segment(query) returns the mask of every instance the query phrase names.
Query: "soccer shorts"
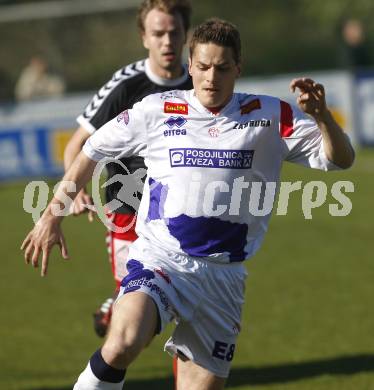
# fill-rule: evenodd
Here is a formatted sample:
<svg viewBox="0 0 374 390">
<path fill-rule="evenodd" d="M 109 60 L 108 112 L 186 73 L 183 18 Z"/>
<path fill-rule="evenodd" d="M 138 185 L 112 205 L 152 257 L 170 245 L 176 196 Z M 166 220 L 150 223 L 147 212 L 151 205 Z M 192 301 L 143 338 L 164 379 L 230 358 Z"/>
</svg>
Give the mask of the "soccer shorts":
<svg viewBox="0 0 374 390">
<path fill-rule="evenodd" d="M 115 232 L 109 229 L 108 230 L 106 236 L 106 243 L 113 275 L 118 288 L 120 284 L 127 273 L 126 264 L 128 256 L 129 246 L 137 237 L 135 230 L 135 224 L 136 216 L 133 214 L 127 214 L 111 213 L 107 212 L 106 214 L 107 220 L 120 228 L 128 227 L 128 230 L 122 233 Z"/>
<path fill-rule="evenodd" d="M 176 326 L 171 338 L 165 343 L 165 350 L 171 354 L 186 357 L 219 377 L 228 377 L 231 362 L 234 356 L 236 341 L 240 328 L 242 307 L 244 300 L 244 290 L 247 273 L 243 263 L 220 264 L 209 261 L 164 251 L 147 243 L 145 239 L 140 238 L 131 245 L 127 266 L 128 275 L 123 279 L 117 300 L 121 299 L 123 295 L 132 291 L 141 291 L 151 296 L 158 308 L 161 321 L 161 331 L 170 322 L 175 320 Z"/>
</svg>

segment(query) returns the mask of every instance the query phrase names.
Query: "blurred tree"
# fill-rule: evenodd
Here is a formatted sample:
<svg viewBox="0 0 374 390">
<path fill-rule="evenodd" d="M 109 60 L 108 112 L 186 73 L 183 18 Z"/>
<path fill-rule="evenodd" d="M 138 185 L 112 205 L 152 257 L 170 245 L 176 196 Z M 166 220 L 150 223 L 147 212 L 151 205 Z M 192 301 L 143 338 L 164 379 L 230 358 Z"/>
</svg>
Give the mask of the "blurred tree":
<svg viewBox="0 0 374 390">
<path fill-rule="evenodd" d="M 206 0 L 202 1 L 192 0 L 193 8 L 193 24 L 197 24 L 209 17 L 216 16 L 229 20 L 238 26 L 242 34 L 243 54 L 243 76 L 301 72 L 316 70 L 337 68 L 339 64 L 338 58 L 339 38 L 337 29 L 342 18 L 352 17 L 360 19 L 364 23 L 369 44 L 369 50 L 374 52 L 372 45 L 374 41 L 374 25 L 371 21 L 371 17 L 374 13 L 374 0 L 234 0 L 226 1 Z M 142 58 L 145 54 L 141 46 L 135 23 L 135 10 L 46 20 L 0 24 L 0 53 L 2 60 L 2 68 L 14 84 L 22 67 L 33 53 L 40 50 L 56 70 L 64 75 L 69 91 L 93 90 L 106 81 L 113 71 L 124 64 Z"/>
<path fill-rule="evenodd" d="M 4 102 L 11 99 L 13 96 L 13 87 L 6 72 L 2 69 L 0 67 L 0 103 Z"/>
</svg>

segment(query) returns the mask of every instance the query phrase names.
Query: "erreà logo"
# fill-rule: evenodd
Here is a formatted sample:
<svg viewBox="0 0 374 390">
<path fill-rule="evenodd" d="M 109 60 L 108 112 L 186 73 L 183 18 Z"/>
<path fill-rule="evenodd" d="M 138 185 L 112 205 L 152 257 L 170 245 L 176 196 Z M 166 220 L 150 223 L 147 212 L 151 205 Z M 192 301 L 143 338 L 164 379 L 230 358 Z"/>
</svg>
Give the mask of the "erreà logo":
<svg viewBox="0 0 374 390">
<path fill-rule="evenodd" d="M 243 115 L 248 114 L 254 110 L 261 109 L 261 104 L 259 99 L 257 99 L 250 101 L 251 102 L 245 104 L 240 107 L 241 111 L 241 115 Z"/>
<path fill-rule="evenodd" d="M 165 102 L 164 105 L 164 113 L 176 113 L 184 115 L 188 115 L 188 104 L 179 103 Z"/>
</svg>

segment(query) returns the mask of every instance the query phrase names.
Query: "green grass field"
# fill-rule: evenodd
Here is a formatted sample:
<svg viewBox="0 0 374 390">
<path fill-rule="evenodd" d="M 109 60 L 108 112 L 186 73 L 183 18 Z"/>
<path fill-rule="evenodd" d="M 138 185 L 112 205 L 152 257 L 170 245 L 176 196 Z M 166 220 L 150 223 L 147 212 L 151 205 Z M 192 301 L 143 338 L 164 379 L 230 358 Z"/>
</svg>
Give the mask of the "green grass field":
<svg viewBox="0 0 374 390">
<path fill-rule="evenodd" d="M 255 258 L 247 263 L 249 274 L 242 328 L 227 389 L 292 390 L 374 390 L 374 240 L 373 236 L 374 151 L 362 151 L 358 154 L 354 168 L 348 171 L 326 173 L 285 165 L 283 181 L 295 181 L 324 180 L 329 189 L 336 180 L 348 180 L 354 183 L 356 192 L 348 194 L 353 204 L 352 213 L 346 217 L 331 217 L 328 211 L 328 203 L 335 203 L 331 196 L 325 205 L 313 211 L 313 220 L 305 220 L 302 213 L 300 192 L 292 195 L 287 217 L 273 215 L 264 245 Z M 92 312 L 112 291 L 111 275 L 104 244 L 104 227 L 98 223 L 89 224 L 86 218 L 68 218 L 63 224 L 70 252 L 71 261 L 60 260 L 57 251 L 51 260 L 48 278 L 40 278 L 39 271 L 25 265 L 19 246 L 32 224 L 31 216 L 22 210 L 22 200 L 25 183 L 0 186 L 1 226 L 1 251 L 2 259 L 0 292 L 1 300 L 0 343 L 0 390 L 68 390 L 92 353 L 101 343 L 92 330 Z M 158 337 L 128 372 L 126 389 L 172 389 L 171 360 L 161 349 L 168 334 Z"/>
</svg>

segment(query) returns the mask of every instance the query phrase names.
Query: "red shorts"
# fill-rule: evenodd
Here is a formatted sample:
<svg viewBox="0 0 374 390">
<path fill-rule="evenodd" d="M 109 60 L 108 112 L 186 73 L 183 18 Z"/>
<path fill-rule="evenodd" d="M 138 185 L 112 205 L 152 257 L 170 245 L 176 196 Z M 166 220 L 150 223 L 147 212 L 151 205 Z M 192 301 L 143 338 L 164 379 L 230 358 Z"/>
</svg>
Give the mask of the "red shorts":
<svg viewBox="0 0 374 390">
<path fill-rule="evenodd" d="M 124 276 L 126 276 L 127 272 L 126 266 L 129 246 L 137 237 L 135 229 L 136 214 L 129 214 L 107 213 L 107 218 L 115 225 L 122 228 L 128 226 L 130 226 L 127 232 L 119 233 L 108 230 L 106 237 L 106 242 L 110 260 L 112 267 L 112 271 L 118 289 Z"/>
</svg>

